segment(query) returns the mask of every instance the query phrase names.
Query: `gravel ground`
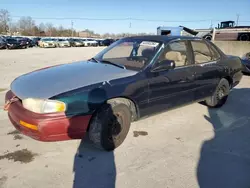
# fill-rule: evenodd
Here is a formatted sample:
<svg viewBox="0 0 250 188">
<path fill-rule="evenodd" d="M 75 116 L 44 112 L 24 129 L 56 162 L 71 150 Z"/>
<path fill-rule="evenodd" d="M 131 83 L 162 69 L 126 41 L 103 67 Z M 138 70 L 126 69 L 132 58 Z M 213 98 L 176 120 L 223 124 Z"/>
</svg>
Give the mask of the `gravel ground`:
<svg viewBox="0 0 250 188">
<path fill-rule="evenodd" d="M 78 188 L 115 188 L 149 188 L 153 187 L 166 188 L 193 188 L 197 187 L 208 188 L 250 188 L 250 182 L 250 119 L 250 88 L 250 77 L 244 76 L 242 82 L 231 93 L 226 105 L 219 109 L 209 109 L 205 106 L 197 103 L 146 118 L 133 123 L 127 138 L 119 148 L 113 152 L 105 152 L 94 149 L 87 139 L 83 141 L 79 140 L 48 143 L 40 142 L 19 134 L 13 127 L 9 121 L 6 112 L 0 109 L 0 188 L 67 188 L 71 187 Z M 21 50 L 0 50 L 0 107 L 3 106 L 5 92 L 14 78 L 24 73 L 47 66 L 75 61 L 83 60 L 91 57 L 102 49 L 101 47 L 91 47 L 87 48 L 71 48 L 41 49 L 37 48 Z"/>
</svg>

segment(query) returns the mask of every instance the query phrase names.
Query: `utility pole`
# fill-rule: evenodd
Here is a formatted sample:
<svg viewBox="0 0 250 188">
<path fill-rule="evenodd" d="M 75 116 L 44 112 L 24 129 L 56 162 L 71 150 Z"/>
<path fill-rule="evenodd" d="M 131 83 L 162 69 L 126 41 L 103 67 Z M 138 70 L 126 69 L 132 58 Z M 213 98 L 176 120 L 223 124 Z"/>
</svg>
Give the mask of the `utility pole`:
<svg viewBox="0 0 250 188">
<path fill-rule="evenodd" d="M 211 19 L 210 25 L 210 29 L 214 28 L 213 27 L 213 21 Z"/>
<path fill-rule="evenodd" d="M 73 31 L 73 24 L 74 24 L 72 20 L 71 22 L 71 34 L 72 38 L 74 34 Z"/>
<path fill-rule="evenodd" d="M 240 15 L 238 13 L 237 16 L 236 26 L 238 26 L 239 18 Z"/>
</svg>

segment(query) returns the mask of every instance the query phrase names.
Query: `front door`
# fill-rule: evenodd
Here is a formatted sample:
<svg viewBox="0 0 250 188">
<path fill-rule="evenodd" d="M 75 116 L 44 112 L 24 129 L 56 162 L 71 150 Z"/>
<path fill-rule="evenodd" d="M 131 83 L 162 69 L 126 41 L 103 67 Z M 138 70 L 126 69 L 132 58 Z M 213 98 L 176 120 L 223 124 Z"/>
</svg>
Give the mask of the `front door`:
<svg viewBox="0 0 250 188">
<path fill-rule="evenodd" d="M 150 72 L 148 77 L 149 81 L 149 94 L 148 109 L 149 113 L 159 112 L 165 110 L 188 103 L 192 102 L 194 99 L 194 91 L 196 87 L 194 82 L 195 76 L 194 68 L 195 66 L 191 60 L 191 50 L 189 46 L 187 41 L 176 41 L 169 43 L 166 47 L 162 52 L 160 56 L 153 66 L 153 67 L 157 66 L 164 60 L 169 60 L 174 62 L 176 67 L 174 69 L 166 70 L 155 72 Z"/>
</svg>

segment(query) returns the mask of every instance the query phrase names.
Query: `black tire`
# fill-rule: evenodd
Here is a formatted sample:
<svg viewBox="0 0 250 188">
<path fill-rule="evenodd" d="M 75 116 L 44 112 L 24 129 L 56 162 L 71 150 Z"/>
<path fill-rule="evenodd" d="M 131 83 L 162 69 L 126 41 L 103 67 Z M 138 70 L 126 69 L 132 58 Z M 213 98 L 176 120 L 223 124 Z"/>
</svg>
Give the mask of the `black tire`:
<svg viewBox="0 0 250 188">
<path fill-rule="evenodd" d="M 228 96 L 228 95 L 230 91 L 230 86 L 228 80 L 222 78 L 219 83 L 215 91 L 212 96 L 205 100 L 205 104 L 209 107 L 214 108 L 218 108 L 222 106 L 226 103 Z"/>
<path fill-rule="evenodd" d="M 89 131 L 89 137 L 96 147 L 103 149 L 107 151 L 111 151 L 113 150 L 122 144 L 128 134 L 131 122 L 131 113 L 128 106 L 122 103 L 117 103 L 114 101 L 103 105 L 97 112 L 94 116 L 90 124 Z"/>
<path fill-rule="evenodd" d="M 203 38 L 210 41 L 212 40 L 212 36 L 210 35 L 205 35 Z"/>
<path fill-rule="evenodd" d="M 239 41 L 249 41 L 250 39 L 250 35 L 245 33 L 246 34 L 241 34 L 239 37 Z"/>
</svg>

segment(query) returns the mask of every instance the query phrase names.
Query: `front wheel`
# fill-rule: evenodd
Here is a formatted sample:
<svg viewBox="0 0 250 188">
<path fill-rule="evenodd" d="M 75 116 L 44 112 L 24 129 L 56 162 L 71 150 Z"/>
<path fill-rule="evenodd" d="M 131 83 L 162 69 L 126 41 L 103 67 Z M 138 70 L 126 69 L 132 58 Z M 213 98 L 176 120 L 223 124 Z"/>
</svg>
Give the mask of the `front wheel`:
<svg viewBox="0 0 250 188">
<path fill-rule="evenodd" d="M 107 151 L 111 151 L 113 150 L 122 144 L 128 134 L 131 122 L 131 113 L 127 105 L 119 103 L 114 103 L 110 103 L 104 104 L 97 112 L 93 118 L 90 125 L 89 130 L 89 137 L 92 142 L 99 148 L 103 149 Z"/>
<path fill-rule="evenodd" d="M 226 103 L 228 96 L 228 95 L 230 91 L 230 86 L 228 80 L 222 78 L 219 83 L 215 91 L 212 96 L 205 100 L 205 104 L 209 107 L 214 108 L 218 108 L 222 106 Z"/>
</svg>

